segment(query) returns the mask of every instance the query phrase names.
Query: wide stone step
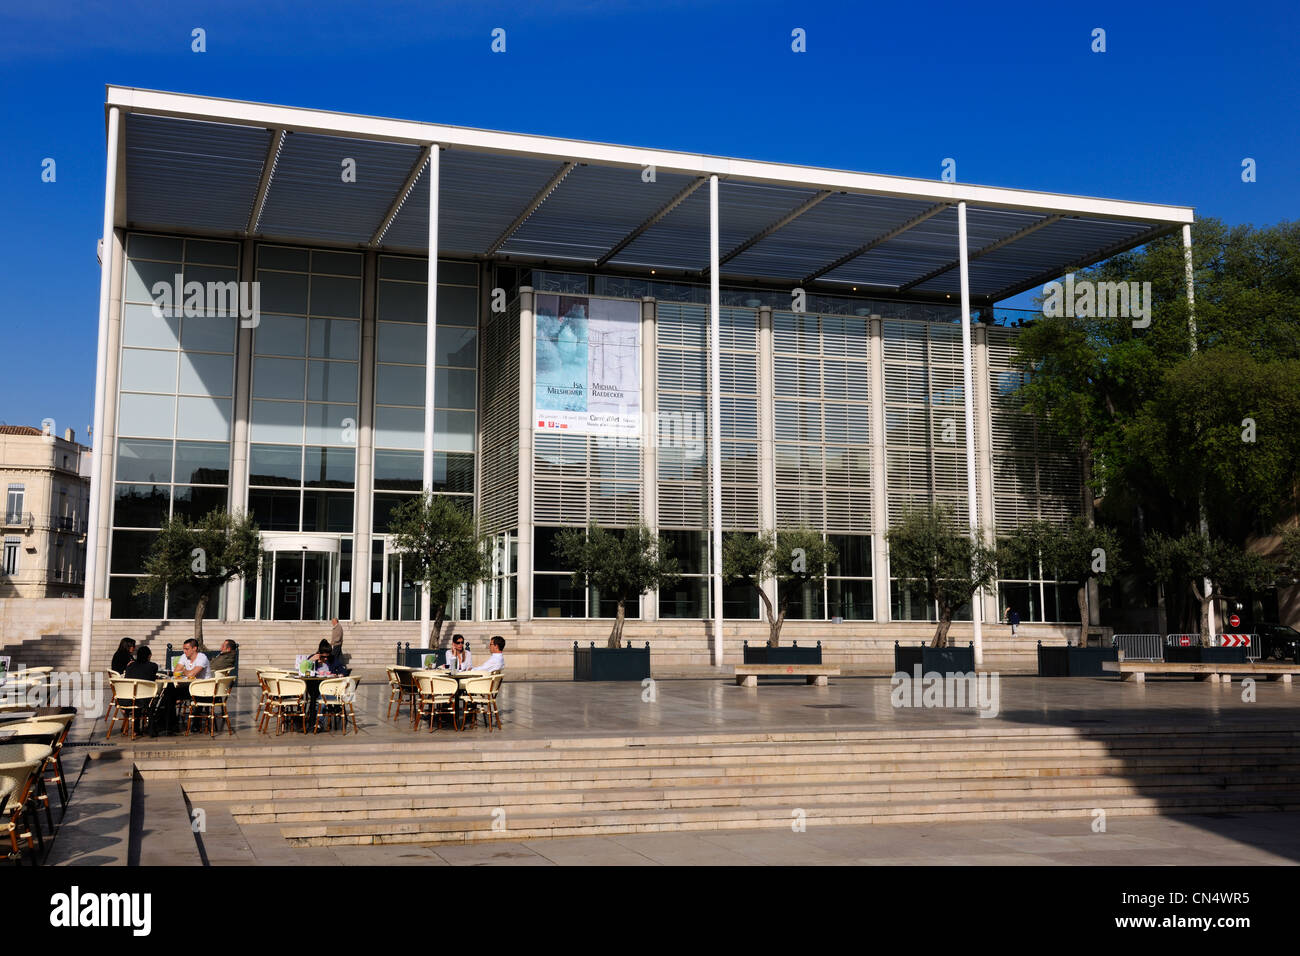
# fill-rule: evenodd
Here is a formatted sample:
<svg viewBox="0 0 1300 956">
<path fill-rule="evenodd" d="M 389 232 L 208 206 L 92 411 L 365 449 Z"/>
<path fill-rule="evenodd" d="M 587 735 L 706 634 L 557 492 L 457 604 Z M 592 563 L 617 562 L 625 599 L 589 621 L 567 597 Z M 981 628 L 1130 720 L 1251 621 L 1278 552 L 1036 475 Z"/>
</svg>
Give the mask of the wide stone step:
<svg viewBox="0 0 1300 956">
<path fill-rule="evenodd" d="M 626 787 L 672 787 L 715 784 L 756 784 L 791 781 L 822 785 L 843 781 L 876 782 L 1061 778 L 1090 776 L 1128 778 L 1142 776 L 1212 775 L 1223 781 L 1251 772 L 1297 773 L 1294 759 L 1211 762 L 1173 759 L 1141 763 L 1099 762 L 1068 767 L 1008 764 L 985 767 L 939 762 L 919 767 L 841 763 L 782 764 L 764 768 L 745 766 L 719 768 L 714 766 L 629 768 L 619 772 L 597 767 L 584 771 L 518 771 L 507 774 L 477 770 L 442 773 L 371 771 L 332 775 L 302 774 L 233 779 L 219 776 L 181 778 L 182 784 L 194 800 L 279 799 L 295 797 L 339 797 L 388 793 L 449 793 L 494 788 L 503 793 L 533 789 L 554 791 L 616 789 Z"/>
<path fill-rule="evenodd" d="M 1014 795 L 1065 796 L 1093 801 L 1117 796 L 1249 791 L 1295 791 L 1300 785 L 1295 773 L 1245 773 L 1229 779 L 1207 775 L 1156 776 L 1117 780 L 1112 777 L 926 781 L 884 784 L 823 783 L 796 785 L 677 787 L 589 792 L 576 790 L 555 792 L 530 790 L 511 793 L 493 789 L 431 795 L 310 798 L 278 798 L 273 801 L 248 802 L 240 800 L 224 805 L 240 823 L 304 823 L 327 817 L 334 822 L 392 817 L 396 812 L 450 816 L 490 816 L 498 807 L 506 812 L 546 813 L 745 806 L 802 806 L 808 802 L 822 805 L 855 803 L 870 797 L 886 797 L 899 806 L 918 799 L 933 799 L 940 794 L 963 799 L 994 799 Z"/>
<path fill-rule="evenodd" d="M 674 830 L 716 830 L 789 826 L 801 818 L 806 825 L 820 826 L 912 822 L 954 822 L 1072 816 L 1090 818 L 1095 805 L 1089 798 L 1037 796 L 966 800 L 951 798 L 903 803 L 888 800 L 868 801 L 840 805 L 811 802 L 805 807 L 722 807 L 542 814 L 496 814 L 474 818 L 442 817 L 415 820 L 408 816 L 352 822 L 320 822 L 282 825 L 281 832 L 292 845 L 446 843 L 491 839 L 517 840 L 552 837 Z M 1285 810 L 1300 809 L 1300 790 L 1283 791 L 1197 792 L 1153 796 L 1135 795 L 1110 798 L 1104 808 L 1107 814 L 1119 816 L 1170 813 Z"/>
</svg>

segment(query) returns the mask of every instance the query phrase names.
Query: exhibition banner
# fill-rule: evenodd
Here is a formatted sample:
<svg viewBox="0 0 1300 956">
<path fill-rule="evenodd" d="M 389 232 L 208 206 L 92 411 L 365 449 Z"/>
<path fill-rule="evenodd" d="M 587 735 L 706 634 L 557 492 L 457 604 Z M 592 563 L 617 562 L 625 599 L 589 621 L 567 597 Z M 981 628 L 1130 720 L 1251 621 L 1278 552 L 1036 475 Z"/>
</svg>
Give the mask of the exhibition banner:
<svg viewBox="0 0 1300 956">
<path fill-rule="evenodd" d="M 545 294 L 535 295 L 534 420 L 537 431 L 614 436 L 638 436 L 640 432 L 640 344 L 641 304 L 637 301 Z"/>
</svg>

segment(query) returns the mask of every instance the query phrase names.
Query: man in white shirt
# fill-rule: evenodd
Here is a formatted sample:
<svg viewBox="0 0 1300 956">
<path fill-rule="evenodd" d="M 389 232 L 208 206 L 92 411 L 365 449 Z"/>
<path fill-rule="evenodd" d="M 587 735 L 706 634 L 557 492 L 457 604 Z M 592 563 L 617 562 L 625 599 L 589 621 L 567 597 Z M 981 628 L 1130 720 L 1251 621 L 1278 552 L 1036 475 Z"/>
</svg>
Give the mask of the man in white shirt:
<svg viewBox="0 0 1300 956">
<path fill-rule="evenodd" d="M 489 640 L 490 657 L 481 665 L 475 669 L 482 672 L 502 671 L 504 667 L 504 658 L 503 653 L 505 645 L 505 639 L 499 636 L 494 636 Z"/>
<path fill-rule="evenodd" d="M 209 662 L 207 656 L 199 651 L 197 642 L 192 638 L 185 640 L 183 647 L 183 658 L 180 663 L 185 677 L 193 679 L 206 679 L 211 677 Z"/>
<path fill-rule="evenodd" d="M 452 640 L 452 645 L 447 651 L 445 657 L 445 665 L 449 668 L 461 671 L 473 669 L 472 653 L 465 645 L 464 635 L 454 634 Z"/>
</svg>

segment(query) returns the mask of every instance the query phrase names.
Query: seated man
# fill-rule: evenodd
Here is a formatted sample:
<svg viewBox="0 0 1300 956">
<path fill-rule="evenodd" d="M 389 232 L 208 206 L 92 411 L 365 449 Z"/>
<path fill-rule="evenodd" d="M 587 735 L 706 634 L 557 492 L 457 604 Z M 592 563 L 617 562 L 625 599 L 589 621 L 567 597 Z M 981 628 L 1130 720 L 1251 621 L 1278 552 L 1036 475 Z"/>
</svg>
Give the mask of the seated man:
<svg viewBox="0 0 1300 956">
<path fill-rule="evenodd" d="M 169 684 L 163 692 L 161 701 L 157 708 L 154 723 L 150 730 L 151 736 L 157 736 L 161 728 L 169 733 L 176 733 L 179 729 L 179 716 L 177 712 L 177 706 L 181 700 L 188 699 L 190 695 L 189 687 L 182 684 Z M 208 659 L 199 649 L 197 641 L 191 637 L 183 643 L 183 655 L 175 660 L 174 675 L 192 680 L 203 679 L 212 677 Z"/>
<path fill-rule="evenodd" d="M 494 636 L 489 640 L 490 657 L 481 665 L 474 669 L 484 672 L 502 671 L 504 667 L 504 658 L 503 653 L 505 645 L 505 639 L 499 636 Z"/>
<path fill-rule="evenodd" d="M 190 638 L 183 643 L 183 655 L 177 662 L 181 674 L 190 679 L 204 679 L 212 677 L 208 657 L 200 651 L 196 639 Z"/>
<path fill-rule="evenodd" d="M 464 635 L 455 634 L 452 639 L 452 645 L 447 651 L 445 657 L 445 666 L 463 671 L 473 669 L 472 653 L 465 645 Z"/>
<path fill-rule="evenodd" d="M 236 666 L 238 645 L 234 641 L 227 639 L 222 642 L 219 654 L 212 659 L 210 667 L 212 671 L 231 669 Z"/>
</svg>

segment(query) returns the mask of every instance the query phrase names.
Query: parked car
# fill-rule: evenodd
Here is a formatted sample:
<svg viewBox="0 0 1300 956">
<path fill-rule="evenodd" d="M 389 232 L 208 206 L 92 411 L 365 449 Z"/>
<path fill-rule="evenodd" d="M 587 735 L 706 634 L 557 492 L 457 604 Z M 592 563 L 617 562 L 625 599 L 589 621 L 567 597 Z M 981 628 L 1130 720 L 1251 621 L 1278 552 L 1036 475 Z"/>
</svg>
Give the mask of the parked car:
<svg viewBox="0 0 1300 956">
<path fill-rule="evenodd" d="M 1278 623 L 1261 623 L 1255 628 L 1260 640 L 1260 660 L 1272 659 L 1277 660 L 1290 660 L 1300 662 L 1300 632 L 1289 626 Z"/>
</svg>

